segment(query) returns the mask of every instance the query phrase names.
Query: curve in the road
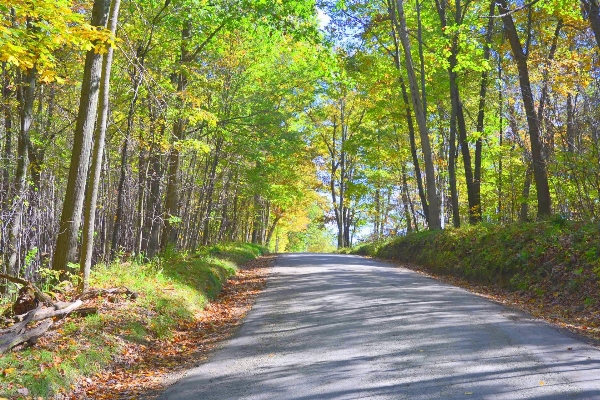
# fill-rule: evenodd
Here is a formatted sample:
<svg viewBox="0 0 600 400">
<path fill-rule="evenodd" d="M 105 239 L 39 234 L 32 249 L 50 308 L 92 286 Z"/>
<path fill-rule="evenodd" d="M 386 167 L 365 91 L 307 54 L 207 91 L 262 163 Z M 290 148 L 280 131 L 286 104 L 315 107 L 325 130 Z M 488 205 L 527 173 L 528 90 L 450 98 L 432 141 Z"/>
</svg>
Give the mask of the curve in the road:
<svg viewBox="0 0 600 400">
<path fill-rule="evenodd" d="M 164 400 L 206 399 L 424 399 L 600 399 L 600 352 L 591 346 L 527 315 L 491 302 L 460 289 L 422 276 L 406 269 L 355 256 L 310 254 L 290 254 L 279 257 L 265 291 L 260 297 L 238 334 L 213 356 L 210 361 L 188 372 L 187 376 L 167 390 L 160 398 Z"/>
</svg>

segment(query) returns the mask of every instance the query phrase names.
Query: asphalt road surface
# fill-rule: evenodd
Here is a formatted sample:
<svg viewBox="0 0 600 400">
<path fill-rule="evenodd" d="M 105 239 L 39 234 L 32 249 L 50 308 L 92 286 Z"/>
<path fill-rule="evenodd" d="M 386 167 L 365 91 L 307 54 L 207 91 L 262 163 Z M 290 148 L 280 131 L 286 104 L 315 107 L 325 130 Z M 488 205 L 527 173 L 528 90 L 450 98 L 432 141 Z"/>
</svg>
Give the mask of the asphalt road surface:
<svg viewBox="0 0 600 400">
<path fill-rule="evenodd" d="M 600 351 L 569 334 L 560 331 L 527 315 L 491 302 L 460 289 L 394 266 L 354 256 L 309 254 L 290 254 L 279 257 L 264 293 L 260 296 L 239 332 L 204 364 L 188 372 L 184 378 L 169 388 L 160 398 L 164 400 L 258 399 L 600 399 Z"/>
</svg>

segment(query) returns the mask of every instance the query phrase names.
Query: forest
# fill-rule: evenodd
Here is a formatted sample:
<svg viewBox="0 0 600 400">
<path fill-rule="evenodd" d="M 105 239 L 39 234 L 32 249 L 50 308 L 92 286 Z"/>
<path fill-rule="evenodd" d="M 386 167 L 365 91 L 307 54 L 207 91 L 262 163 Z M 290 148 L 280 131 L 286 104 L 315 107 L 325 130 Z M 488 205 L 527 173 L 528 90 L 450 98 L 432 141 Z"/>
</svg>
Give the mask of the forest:
<svg viewBox="0 0 600 400">
<path fill-rule="evenodd" d="M 0 127 L 0 237 L 2 273 L 35 281 L 77 277 L 85 291 L 91 266 L 129 258 L 149 259 L 169 251 L 192 251 L 201 246 L 230 242 L 253 242 L 276 251 L 326 251 L 350 246 L 358 241 L 478 223 L 505 224 L 560 216 L 566 220 L 597 221 L 600 210 L 599 60 L 600 20 L 598 0 L 453 0 L 342 0 L 336 1 L 286 0 L 273 2 L 257 0 L 12 0 L 0 3 L 0 42 L 2 123 Z M 13 286 L 5 284 L 0 287 L 5 294 Z"/>
<path fill-rule="evenodd" d="M 595 339 L 600 339 L 600 241 L 600 6 L 595 0 L 0 0 L 0 398 L 136 398 L 165 389 L 168 374 L 194 366 L 239 326 L 276 263 L 274 252 L 347 252 L 391 260 Z M 389 284 L 385 290 L 371 290 L 381 277 L 358 282 L 347 298 L 355 313 L 364 306 L 355 294 L 413 294 Z M 343 264 L 350 256 L 282 255 L 280 259 L 336 260 L 339 271 L 352 271 L 352 279 L 364 278 L 371 267 Z M 311 275 L 287 270 L 287 277 L 337 289 L 333 267 L 329 264 Z M 314 297 L 320 314 L 319 289 L 303 288 L 301 293 Z"/>
</svg>

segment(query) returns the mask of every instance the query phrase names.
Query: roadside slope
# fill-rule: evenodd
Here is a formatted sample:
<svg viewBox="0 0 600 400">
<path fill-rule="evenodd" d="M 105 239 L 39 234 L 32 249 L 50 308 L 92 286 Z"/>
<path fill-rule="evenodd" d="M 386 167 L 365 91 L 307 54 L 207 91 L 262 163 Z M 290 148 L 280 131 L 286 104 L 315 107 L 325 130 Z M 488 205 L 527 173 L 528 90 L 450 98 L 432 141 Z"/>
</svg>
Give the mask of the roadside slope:
<svg viewBox="0 0 600 400">
<path fill-rule="evenodd" d="M 381 243 L 367 243 L 352 249 L 351 253 L 371 256 L 387 260 L 398 261 L 402 265 L 430 274 L 435 277 L 486 295 L 498 301 L 511 304 L 554 323 L 567 327 L 592 338 L 600 339 L 600 227 L 596 224 L 585 224 L 557 219 L 550 221 L 502 226 L 481 224 L 457 229 L 450 228 L 439 231 L 424 231 L 390 239 Z"/>
<path fill-rule="evenodd" d="M 21 398 L 50 398 L 57 395 L 74 399 L 91 398 L 96 399 L 126 397 L 160 386 L 162 375 L 190 359 L 196 360 L 198 352 L 210 347 L 225 334 L 221 326 L 237 324 L 249 307 L 250 300 L 264 284 L 265 275 L 264 262 L 242 267 L 263 253 L 262 247 L 245 244 L 229 244 L 204 248 L 193 254 L 173 254 L 158 258 L 149 263 L 117 262 L 109 266 L 95 268 L 92 277 L 92 288 L 97 289 L 125 286 L 139 295 L 134 299 L 116 295 L 100 295 L 87 301 L 86 306 L 96 307 L 99 313 L 83 318 L 69 317 L 56 321 L 52 329 L 32 348 L 16 351 L 0 356 L 0 397 Z M 67 288 L 65 292 L 57 295 L 64 298 L 75 297 L 75 293 Z"/>
</svg>

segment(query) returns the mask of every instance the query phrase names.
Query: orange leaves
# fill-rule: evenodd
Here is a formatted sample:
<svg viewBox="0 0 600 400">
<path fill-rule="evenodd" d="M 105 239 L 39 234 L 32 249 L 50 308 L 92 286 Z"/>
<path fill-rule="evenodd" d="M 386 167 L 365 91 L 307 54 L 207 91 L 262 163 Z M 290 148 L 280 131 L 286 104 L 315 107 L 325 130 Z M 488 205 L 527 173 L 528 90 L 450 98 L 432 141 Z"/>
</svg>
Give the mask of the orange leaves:
<svg viewBox="0 0 600 400">
<path fill-rule="evenodd" d="M 0 14 L 0 60 L 16 66 L 24 70 L 29 70 L 35 66 L 40 75 L 40 81 L 48 83 L 54 81 L 60 83 L 64 81 L 56 73 L 55 69 L 57 61 L 56 53 L 62 50 L 65 46 L 77 49 L 87 50 L 95 47 L 97 52 L 106 52 L 106 43 L 113 43 L 114 39 L 108 30 L 95 28 L 86 23 L 83 14 L 71 8 L 72 2 L 64 0 L 38 0 L 34 2 L 22 0 L 11 0 L 11 6 L 13 14 L 8 13 Z"/>
<path fill-rule="evenodd" d="M 128 399 L 142 397 L 146 398 L 149 392 L 155 393 L 165 387 L 165 379 L 171 373 L 189 368 L 198 363 L 198 359 L 205 360 L 213 348 L 221 341 L 227 339 L 249 310 L 256 296 L 264 286 L 272 258 L 264 257 L 252 261 L 227 281 L 218 297 L 212 302 L 193 320 L 183 320 L 178 322 L 177 328 L 168 340 L 154 340 L 146 346 L 130 342 L 123 345 L 119 359 L 113 366 L 112 370 L 99 373 L 92 379 L 83 379 L 68 398 L 75 400 L 84 396 L 96 399 Z"/>
<path fill-rule="evenodd" d="M 581 301 L 582 297 L 592 298 L 597 290 L 596 286 L 581 285 L 578 291 L 569 292 L 561 289 L 551 287 L 552 282 L 542 282 L 536 290 L 544 294 L 538 295 L 534 289 L 513 292 L 498 286 L 489 286 L 473 283 L 462 278 L 433 274 L 420 269 L 419 267 L 403 264 L 403 266 L 415 270 L 420 273 L 468 290 L 473 293 L 499 303 L 525 311 L 536 317 L 541 318 L 553 324 L 595 339 L 600 339 L 600 313 L 597 306 L 585 306 L 585 301 Z M 554 272 L 553 282 L 569 281 L 568 270 L 562 271 L 556 268 Z"/>
</svg>

